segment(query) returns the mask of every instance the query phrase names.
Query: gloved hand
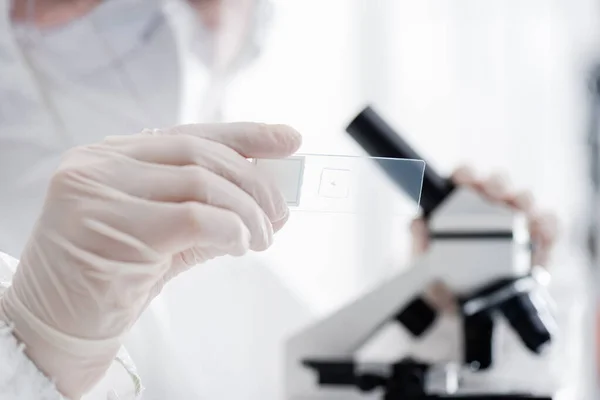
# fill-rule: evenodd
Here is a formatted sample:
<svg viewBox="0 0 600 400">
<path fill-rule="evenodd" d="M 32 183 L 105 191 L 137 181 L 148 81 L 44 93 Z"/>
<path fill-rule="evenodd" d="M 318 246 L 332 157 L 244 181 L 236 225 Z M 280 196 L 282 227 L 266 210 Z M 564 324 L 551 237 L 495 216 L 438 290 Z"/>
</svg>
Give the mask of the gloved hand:
<svg viewBox="0 0 600 400">
<path fill-rule="evenodd" d="M 494 175 L 484 179 L 478 178 L 470 168 L 460 167 L 453 173 L 452 178 L 455 184 L 470 188 L 491 202 L 505 205 L 523 213 L 527 216 L 530 235 L 533 244 L 532 259 L 532 266 L 545 266 L 550 258 L 551 251 L 556 239 L 558 229 L 555 215 L 548 212 L 540 212 L 536 207 L 531 194 L 526 191 L 516 191 L 510 188 L 509 184 L 501 175 Z M 456 310 L 456 302 L 452 293 L 441 284 L 434 284 L 428 291 L 428 299 L 440 309 L 452 312 Z M 417 255 L 426 251 L 429 243 L 428 231 L 424 219 L 418 218 L 413 221 L 411 226 L 413 255 Z"/>
<path fill-rule="evenodd" d="M 128 136 L 110 137 L 100 143 L 74 149 L 68 153 L 52 179 L 41 216 L 25 249 L 11 287 L 0 301 L 0 318 L 13 323 L 15 336 L 25 344 L 27 354 L 44 373 L 55 379 L 58 389 L 70 398 L 77 399 L 100 380 L 119 348 L 122 335 L 127 332 L 148 303 L 169 279 L 189 267 L 218 256 L 226 255 L 241 256 L 249 250 L 264 250 L 272 243 L 272 234 L 285 224 L 288 214 L 285 201 L 273 183 L 261 175 L 246 158 L 284 158 L 297 150 L 301 141 L 300 135 L 288 126 L 245 123 L 192 125 Z"/>
</svg>

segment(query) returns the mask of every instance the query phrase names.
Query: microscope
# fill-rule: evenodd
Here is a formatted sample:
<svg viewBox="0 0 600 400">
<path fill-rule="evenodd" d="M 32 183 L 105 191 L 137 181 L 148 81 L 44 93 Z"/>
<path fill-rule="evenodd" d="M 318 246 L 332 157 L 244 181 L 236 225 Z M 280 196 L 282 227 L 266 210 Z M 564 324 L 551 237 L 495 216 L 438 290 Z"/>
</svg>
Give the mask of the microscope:
<svg viewBox="0 0 600 400">
<path fill-rule="evenodd" d="M 485 385 L 470 390 L 464 382 L 494 370 L 494 361 L 504 355 L 494 347 L 494 334 L 500 318 L 517 335 L 524 350 L 536 358 L 551 344 L 555 325 L 538 271 L 531 264 L 531 245 L 525 218 L 513 210 L 487 202 L 477 194 L 456 186 L 448 179 L 442 177 L 428 166 L 425 170 L 420 205 L 430 232 L 430 246 L 426 253 L 413 261 L 407 272 L 398 274 L 349 305 L 291 337 L 287 343 L 285 366 L 287 400 L 344 400 L 377 399 L 390 400 L 471 399 L 552 399 L 552 393 L 486 393 Z M 430 330 L 439 316 L 437 310 L 428 303 L 424 295 L 427 288 L 434 282 L 442 282 L 459 300 L 459 316 L 462 327 L 462 360 L 455 364 L 433 365 L 414 359 L 400 359 L 392 363 L 362 362 L 354 360 L 355 352 L 383 326 L 391 322 L 399 324 L 415 338 L 421 338 Z M 372 108 L 367 107 L 347 126 L 347 132 L 370 156 L 384 158 L 423 159 Z M 401 176 L 385 170 L 383 163 L 381 169 L 402 189 L 406 184 Z"/>
</svg>

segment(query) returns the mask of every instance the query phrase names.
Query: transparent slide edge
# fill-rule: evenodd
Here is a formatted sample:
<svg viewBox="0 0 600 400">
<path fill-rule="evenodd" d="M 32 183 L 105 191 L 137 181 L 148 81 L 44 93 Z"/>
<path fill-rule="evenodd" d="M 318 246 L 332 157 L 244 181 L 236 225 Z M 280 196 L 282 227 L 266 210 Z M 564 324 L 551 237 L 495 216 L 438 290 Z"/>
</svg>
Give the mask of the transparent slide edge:
<svg viewBox="0 0 600 400">
<path fill-rule="evenodd" d="M 328 155 L 298 154 L 284 159 L 258 159 L 252 160 L 259 170 L 272 178 L 283 194 L 291 211 L 302 212 L 363 214 L 370 214 L 374 207 L 386 207 L 391 214 L 413 216 L 418 214 L 424 174 L 426 164 L 423 160 Z"/>
</svg>

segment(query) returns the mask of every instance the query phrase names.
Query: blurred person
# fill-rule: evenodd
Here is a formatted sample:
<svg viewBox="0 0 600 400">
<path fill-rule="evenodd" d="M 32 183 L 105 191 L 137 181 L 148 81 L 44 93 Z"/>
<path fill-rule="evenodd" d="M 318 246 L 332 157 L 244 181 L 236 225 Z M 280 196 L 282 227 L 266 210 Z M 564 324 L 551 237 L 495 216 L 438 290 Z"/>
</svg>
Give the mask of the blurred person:
<svg viewBox="0 0 600 400">
<path fill-rule="evenodd" d="M 100 141 L 106 135 L 128 135 L 149 126 L 169 126 L 192 120 L 218 120 L 222 93 L 235 72 L 255 55 L 267 7 L 258 2 L 125 0 L 85 1 L 15 0 L 4 8 L 0 24 L 1 76 L 11 76 L 0 88 L 0 191 L 0 250 L 23 259 L 11 297 L 14 305 L 29 299 L 34 317 L 19 326 L 14 309 L 4 311 L 37 367 L 56 381 L 60 389 L 75 398 L 95 384 L 90 395 L 101 398 L 114 389 L 125 399 L 138 394 L 142 384 L 126 353 L 116 357 L 118 362 L 108 363 L 115 350 L 114 342 L 98 364 L 93 350 L 64 361 L 56 351 L 56 345 L 25 340 L 21 330 L 32 321 L 49 320 L 68 339 L 81 337 L 81 322 L 70 306 L 90 299 L 65 283 L 62 302 L 40 303 L 50 285 L 47 279 L 33 279 L 38 267 L 32 260 L 44 261 L 46 277 L 80 272 L 81 265 L 65 258 L 63 263 L 55 262 L 71 253 L 67 243 L 48 242 L 48 237 L 68 237 L 64 221 L 74 221 L 69 234 L 90 228 L 77 210 L 55 208 L 61 198 L 71 198 L 73 187 L 52 188 L 44 206 L 44 195 L 50 183 L 92 172 L 100 179 L 110 178 L 105 186 L 128 193 L 139 189 L 137 179 L 118 181 L 124 185 L 116 188 L 115 176 L 146 176 L 154 172 L 148 167 L 136 171 L 132 162 L 117 172 L 109 169 L 104 177 L 91 160 L 101 161 L 98 166 L 118 164 L 113 154 L 97 159 L 98 151 L 105 156 L 106 147 L 125 145 L 139 158 L 149 135 L 133 135 L 130 142 L 113 139 L 72 152 L 65 160 L 71 174 L 53 174 L 63 153 L 71 147 Z M 210 262 L 187 273 L 195 289 L 186 305 L 195 312 L 185 321 L 172 321 L 170 310 L 179 306 L 163 296 L 163 301 L 154 302 L 133 327 L 137 316 L 162 286 L 144 287 L 123 301 L 137 304 L 120 323 L 118 334 L 133 330 L 125 342 L 146 388 L 144 399 L 217 397 L 279 399 L 276 344 L 292 326 L 310 319 L 310 315 L 279 283 L 271 281 L 257 268 L 247 269 L 233 280 L 229 263 Z M 522 195 L 509 190 L 494 191 L 495 183 L 474 178 L 466 183 L 493 200 L 510 204 Z M 38 399 L 53 390 L 31 364 L 18 372 L 28 388 L 39 388 Z M 131 238 L 143 241 L 141 234 L 154 230 L 154 225 L 134 218 L 123 221 L 123 229 L 137 231 Z M 107 298 L 99 296 L 95 307 L 105 312 L 89 319 L 101 326 L 107 325 Z M 96 201 L 100 210 L 115 210 L 109 199 L 96 194 L 81 199 L 83 205 Z M 71 382 L 67 377 L 92 363 L 94 379 Z M 182 340 L 186 323 L 201 327 L 203 336 L 193 340 Z M 534 227 L 541 224 L 531 203 L 514 202 L 513 206 L 527 208 Z M 112 262 L 124 262 L 115 258 L 122 246 L 112 243 L 104 249 Z M 113 293 L 123 282 L 107 273 L 110 284 L 105 293 Z M 237 256 L 247 247 L 241 238 L 231 243 Z M 171 163 L 186 157 L 185 151 L 179 146 Z M 155 193 L 159 197 L 169 195 L 170 182 Z M 215 128 L 215 141 L 223 140 L 225 128 Z M 256 310 L 267 316 L 265 325 L 257 322 Z M 544 239 L 540 254 L 545 254 L 552 241 Z M 43 331 L 35 327 L 28 332 L 35 338 Z M 268 153 L 270 143 L 264 144 L 260 154 Z M 159 255 L 179 254 L 170 248 Z M 39 291 L 31 290 L 34 282 L 43 286 Z M 108 369 L 103 381 L 97 383 L 102 371 Z M 14 357 L 1 360 L 19 360 L 17 353 L 7 353 Z M 22 251 L 33 229 L 27 252 Z M 41 209 L 42 213 L 35 231 L 33 227 Z M 2 278 L 10 282 L 12 269 Z M 95 339 L 100 332 L 85 332 Z M 14 259 L 7 259 L 7 265 L 15 266 Z M 240 143 L 223 144 L 230 149 Z M 191 262 L 206 261 L 201 256 Z M 199 131 L 213 132 L 200 126 Z"/>
<path fill-rule="evenodd" d="M 50 173 L 58 163 L 59 155 L 70 147 L 100 140 L 109 132 L 136 133 L 146 127 L 171 126 L 181 123 L 219 120 L 220 97 L 226 81 L 257 54 L 261 33 L 269 14 L 268 4 L 258 0 L 209 0 L 201 1 L 173 0 L 13 0 L 2 2 L 0 12 L 0 77 L 0 120 L 1 126 L 0 145 L 4 162 L 0 177 L 0 217 L 4 222 L 0 232 L 0 248 L 18 256 L 36 216 L 13 211 L 16 204 L 39 209 Z"/>
</svg>

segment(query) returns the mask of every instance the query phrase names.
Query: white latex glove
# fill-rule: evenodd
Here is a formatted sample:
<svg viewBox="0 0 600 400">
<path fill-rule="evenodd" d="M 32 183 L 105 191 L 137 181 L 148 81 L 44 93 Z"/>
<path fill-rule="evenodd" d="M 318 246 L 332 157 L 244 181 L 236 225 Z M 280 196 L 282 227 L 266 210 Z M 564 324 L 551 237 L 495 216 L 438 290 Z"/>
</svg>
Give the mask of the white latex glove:
<svg viewBox="0 0 600 400">
<path fill-rule="evenodd" d="M 264 250 L 271 244 L 273 232 L 282 227 L 287 220 L 288 210 L 285 201 L 273 183 L 261 175 L 247 159 L 286 157 L 297 150 L 301 142 L 300 134 L 287 126 L 246 123 L 193 125 L 129 136 L 110 137 L 100 143 L 74 149 L 67 154 L 51 182 L 42 214 L 25 249 L 11 287 L 0 301 L 0 318 L 13 323 L 15 336 L 25 344 L 27 354 L 43 372 L 56 381 L 59 391 L 76 400 L 101 379 L 119 349 L 122 335 L 127 332 L 148 303 L 169 279 L 189 267 L 218 256 L 226 255 L 241 256 L 249 250 Z"/>
<path fill-rule="evenodd" d="M 558 232 L 558 225 L 556 216 L 550 212 L 541 212 L 537 208 L 530 192 L 516 190 L 511 187 L 509 182 L 502 174 L 494 174 L 484 179 L 477 176 L 471 168 L 465 167 L 460 167 L 453 172 L 452 179 L 455 184 L 470 188 L 492 203 L 501 204 L 524 213 L 528 220 L 528 227 L 533 245 L 532 266 L 544 266 L 548 263 Z M 437 308 L 451 312 L 456 311 L 457 304 L 453 294 L 442 284 L 436 283 L 428 291 L 428 298 Z M 429 234 L 425 221 L 419 218 L 414 220 L 411 226 L 413 245 L 413 254 L 417 255 L 426 251 L 429 244 Z"/>
</svg>

